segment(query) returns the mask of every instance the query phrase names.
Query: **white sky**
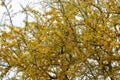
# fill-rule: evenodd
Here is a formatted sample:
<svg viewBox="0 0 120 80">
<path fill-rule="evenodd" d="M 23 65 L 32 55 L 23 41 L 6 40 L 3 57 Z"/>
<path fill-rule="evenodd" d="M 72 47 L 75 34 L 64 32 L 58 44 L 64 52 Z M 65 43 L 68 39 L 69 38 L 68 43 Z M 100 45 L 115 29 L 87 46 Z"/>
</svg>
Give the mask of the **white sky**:
<svg viewBox="0 0 120 80">
<path fill-rule="evenodd" d="M 11 10 L 14 12 L 11 12 L 11 15 L 16 12 L 19 12 L 22 8 L 21 8 L 20 3 L 24 8 L 26 5 L 31 4 L 30 6 L 36 7 L 37 8 L 37 6 L 34 5 L 34 6 L 32 5 L 34 3 L 40 2 L 41 0 L 12 0 L 10 4 L 12 5 L 12 8 L 10 9 L 10 12 Z M 22 20 L 25 19 L 25 14 L 20 14 L 20 13 L 16 15 L 12 18 L 13 23 L 15 26 L 19 26 L 20 25 L 20 26 L 23 26 Z M 4 12 L 6 12 L 5 7 L 0 6 L 0 25 L 2 21 L 2 23 L 5 23 L 3 21 L 5 18 L 2 19 Z M 5 0 L 5 3 L 8 3 L 10 0 Z M 2 0 L 0 0 L 0 3 Z M 8 7 L 9 7 L 9 6 Z M 2 20 L 1 19 L 2 19 Z M 30 19 L 29 20 L 30 20 Z"/>
</svg>

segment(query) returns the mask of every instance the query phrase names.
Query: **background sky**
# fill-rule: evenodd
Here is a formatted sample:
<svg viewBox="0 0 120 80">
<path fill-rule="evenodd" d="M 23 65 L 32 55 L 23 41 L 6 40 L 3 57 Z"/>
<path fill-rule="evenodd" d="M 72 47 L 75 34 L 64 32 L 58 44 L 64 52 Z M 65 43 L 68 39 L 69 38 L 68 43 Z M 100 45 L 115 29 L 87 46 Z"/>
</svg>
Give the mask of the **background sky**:
<svg viewBox="0 0 120 80">
<path fill-rule="evenodd" d="M 20 6 L 21 4 L 24 8 L 25 7 L 28 5 L 30 5 L 30 6 L 35 8 L 38 9 L 40 8 L 40 5 L 38 6 L 39 5 L 35 3 L 38 3 L 42 0 L 5 0 L 6 5 L 8 3 L 10 2 L 8 1 L 11 1 L 9 5 L 8 6 L 9 9 L 10 5 L 12 6 L 9 10 L 11 14 L 13 23 L 15 26 L 23 26 L 23 22 L 22 24 L 23 19 L 25 19 L 25 14 L 19 13 L 16 12 L 18 12 L 22 10 L 21 6 Z M 1 6 L 0 7 L 0 24 L 3 23 L 4 23 L 6 16 L 5 18 L 5 14 L 6 10 L 5 7 Z M 0 4 L 2 1 L 4 0 L 0 0 Z M 18 14 L 15 15 L 13 14 L 16 13 Z M 31 19 L 32 21 L 32 18 Z M 30 19 L 29 18 L 29 20 L 30 20 Z"/>
</svg>

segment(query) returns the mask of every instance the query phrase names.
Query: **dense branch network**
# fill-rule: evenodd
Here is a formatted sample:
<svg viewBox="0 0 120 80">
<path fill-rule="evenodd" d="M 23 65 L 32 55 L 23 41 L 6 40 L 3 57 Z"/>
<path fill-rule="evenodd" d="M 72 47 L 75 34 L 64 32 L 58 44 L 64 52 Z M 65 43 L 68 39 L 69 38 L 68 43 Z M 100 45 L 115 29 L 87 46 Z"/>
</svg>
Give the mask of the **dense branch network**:
<svg viewBox="0 0 120 80">
<path fill-rule="evenodd" d="M 82 80 L 98 80 L 110 78 L 112 80 L 116 80 L 120 78 L 120 49 L 119 34 L 120 36 L 119 30 L 120 26 L 120 8 L 119 1 L 111 0 L 106 1 L 102 0 L 53 0 L 45 2 L 47 1 L 40 2 L 46 6 L 42 15 L 40 11 L 30 7 L 23 8 L 23 11 L 26 15 L 26 19 L 24 20 L 25 26 L 24 28 L 14 26 L 11 18 L 9 14 L 10 20 L 12 25 L 6 25 L 10 31 L 1 31 L 0 40 L 0 71 L 1 79 L 8 74 L 10 70 L 15 69 L 16 75 L 12 79 L 19 79 L 17 78 L 28 80 L 73 80 L 77 79 Z M 35 21 L 29 22 L 28 17 L 33 17 Z M 113 7 L 110 6 L 115 6 Z M 9 13 L 9 9 L 8 12 Z"/>
</svg>

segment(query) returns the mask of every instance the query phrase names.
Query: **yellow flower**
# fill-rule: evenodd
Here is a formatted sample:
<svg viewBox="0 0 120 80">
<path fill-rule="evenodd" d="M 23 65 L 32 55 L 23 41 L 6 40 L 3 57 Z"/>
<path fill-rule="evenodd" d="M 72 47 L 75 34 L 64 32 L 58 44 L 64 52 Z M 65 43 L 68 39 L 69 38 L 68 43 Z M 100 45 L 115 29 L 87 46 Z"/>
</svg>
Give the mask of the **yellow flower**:
<svg viewBox="0 0 120 80">
<path fill-rule="evenodd" d="M 100 39 L 100 36 L 98 35 L 95 37 L 98 39 Z"/>
<path fill-rule="evenodd" d="M 15 34 L 16 33 L 19 33 L 19 29 L 14 29 Z"/>
<path fill-rule="evenodd" d="M 1 6 L 4 6 L 5 4 L 5 2 L 3 0 L 1 3 Z"/>
<path fill-rule="evenodd" d="M 9 9 L 13 8 L 12 7 L 12 4 L 10 4 Z"/>
</svg>

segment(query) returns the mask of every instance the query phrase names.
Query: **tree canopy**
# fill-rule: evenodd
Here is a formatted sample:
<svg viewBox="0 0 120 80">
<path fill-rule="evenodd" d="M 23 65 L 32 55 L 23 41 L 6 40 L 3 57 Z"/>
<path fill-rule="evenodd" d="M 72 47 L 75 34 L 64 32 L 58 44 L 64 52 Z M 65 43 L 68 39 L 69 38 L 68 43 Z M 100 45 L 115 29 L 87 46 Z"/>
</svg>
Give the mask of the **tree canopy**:
<svg viewBox="0 0 120 80">
<path fill-rule="evenodd" d="M 9 31 L 5 30 L 1 30 L 0 35 L 0 78 L 7 77 L 8 73 L 12 70 L 14 70 L 15 75 L 10 79 L 17 80 L 73 80 L 77 80 L 75 79 L 84 80 L 103 80 L 107 79 L 116 80 L 120 79 L 120 0 L 48 0 L 44 0 L 40 2 L 44 5 L 42 14 L 40 10 L 37 10 L 29 6 L 27 7 L 23 7 L 23 13 L 27 17 L 23 20 L 24 24 L 24 27 L 19 26 L 15 26 L 10 15 L 9 9 L 8 9 L 6 4 L 2 2 L 2 6 L 8 10 L 8 16 L 11 24 L 0 24 L 1 27 L 7 27 Z M 29 21 L 29 16 L 31 16 L 35 21 Z"/>
</svg>

